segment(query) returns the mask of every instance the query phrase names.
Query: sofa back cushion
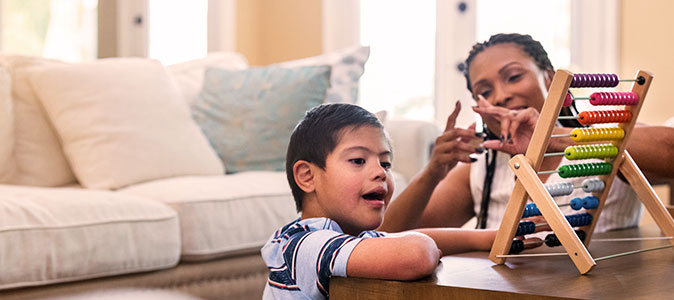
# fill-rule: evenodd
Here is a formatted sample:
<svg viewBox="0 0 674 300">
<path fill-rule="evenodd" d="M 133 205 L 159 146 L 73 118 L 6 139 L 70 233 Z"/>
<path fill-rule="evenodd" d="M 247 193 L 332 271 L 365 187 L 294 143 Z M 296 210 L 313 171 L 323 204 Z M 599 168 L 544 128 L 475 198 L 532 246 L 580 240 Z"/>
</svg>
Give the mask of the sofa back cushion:
<svg viewBox="0 0 674 300">
<path fill-rule="evenodd" d="M 206 71 L 203 90 L 200 97 L 192 108 L 192 114 L 215 149 L 230 173 L 254 170 L 284 170 L 285 156 L 291 132 L 307 110 L 322 103 L 329 84 L 330 66 L 313 66 L 290 69 L 275 67 L 260 67 L 237 71 L 211 68 Z"/>
<path fill-rule="evenodd" d="M 0 170 L 4 170 L 5 174 L 12 174 L 3 177 L 0 182 L 23 185 L 44 186 L 60 186 L 75 182 L 76 180 L 63 151 L 57 135 L 51 125 L 29 82 L 28 78 L 33 69 L 45 66 L 55 66 L 66 65 L 65 63 L 53 60 L 27 56 L 9 55 L 2 55 L 0 59 L 0 64 L 7 66 L 12 82 L 11 91 L 14 119 L 14 139 L 13 160 L 6 165 L 1 165 Z"/>
<path fill-rule="evenodd" d="M 165 68 L 157 61 L 145 59 L 104 59 L 90 63 L 44 66 L 32 73 L 29 80 L 61 139 L 65 153 L 80 183 L 86 188 L 113 189 L 140 182 L 179 175 L 215 175 L 224 173 L 222 165 L 206 139 L 191 118 L 188 107 Z"/>
<path fill-rule="evenodd" d="M 239 70 L 248 68 L 247 60 L 241 54 L 233 52 L 212 52 L 205 57 L 167 66 L 170 73 L 182 92 L 188 104 L 194 103 L 197 99 L 202 88 L 203 84 L 205 70 L 209 67 L 223 68 L 224 69 Z"/>
<path fill-rule="evenodd" d="M 303 66 L 313 66 L 328 65 L 331 67 L 330 86 L 326 94 L 324 103 L 349 103 L 354 104 L 358 102 L 359 79 L 364 74 L 364 66 L 369 57 L 370 49 L 368 46 L 353 46 L 316 56 L 295 60 L 283 62 L 275 65 L 286 68 L 293 68 Z"/>
</svg>

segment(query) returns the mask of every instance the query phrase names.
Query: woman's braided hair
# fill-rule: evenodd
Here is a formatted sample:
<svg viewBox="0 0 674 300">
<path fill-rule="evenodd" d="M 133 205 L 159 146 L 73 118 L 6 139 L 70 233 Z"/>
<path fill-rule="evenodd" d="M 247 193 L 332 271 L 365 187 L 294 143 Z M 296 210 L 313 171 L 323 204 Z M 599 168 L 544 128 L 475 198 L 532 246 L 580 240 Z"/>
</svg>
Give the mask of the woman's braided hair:
<svg viewBox="0 0 674 300">
<path fill-rule="evenodd" d="M 480 53 L 489 47 L 494 45 L 506 43 L 512 43 L 520 46 L 523 51 L 528 54 L 537 66 L 544 71 L 554 71 L 554 68 L 546 52 L 541 43 L 535 40 L 529 34 L 507 33 L 494 34 L 485 42 L 475 44 L 471 50 L 463 65 L 463 73 L 466 79 L 468 90 L 473 93 L 469 76 L 470 65 L 475 57 Z M 560 116 L 573 116 L 578 114 L 574 102 L 571 106 L 562 108 Z M 581 127 L 582 125 L 577 120 L 558 120 L 564 127 Z"/>
<path fill-rule="evenodd" d="M 468 90 L 472 92 L 471 83 L 469 77 L 469 68 L 471 63 L 476 56 L 488 47 L 499 44 L 508 43 L 512 43 L 521 46 L 523 51 L 529 55 L 540 69 L 546 71 L 550 70 L 554 71 L 553 65 L 551 63 L 547 53 L 541 44 L 541 43 L 533 39 L 530 35 L 526 35 L 514 33 L 506 34 L 502 33 L 493 35 L 485 42 L 475 44 L 472 48 L 463 66 L 463 72 L 466 79 Z"/>
</svg>

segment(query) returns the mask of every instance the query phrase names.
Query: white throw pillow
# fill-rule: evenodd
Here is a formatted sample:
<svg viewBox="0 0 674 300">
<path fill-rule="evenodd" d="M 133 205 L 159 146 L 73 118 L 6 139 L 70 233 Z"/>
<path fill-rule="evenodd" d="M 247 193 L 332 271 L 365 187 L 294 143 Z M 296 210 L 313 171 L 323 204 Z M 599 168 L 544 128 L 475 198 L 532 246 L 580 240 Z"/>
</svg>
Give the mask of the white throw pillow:
<svg viewBox="0 0 674 300">
<path fill-rule="evenodd" d="M 9 181 L 12 177 L 16 169 L 14 159 L 13 161 L 14 138 L 14 128 L 13 107 L 11 97 L 11 79 L 9 74 L 4 66 L 0 65 L 0 183 Z"/>
<path fill-rule="evenodd" d="M 358 95 L 359 80 L 364 72 L 364 66 L 369 56 L 370 48 L 366 46 L 354 46 L 317 56 L 296 60 L 279 63 L 278 66 L 290 68 L 304 66 L 308 66 L 331 65 L 331 71 L 330 81 L 331 87 L 327 90 L 325 103 L 349 103 L 353 104 L 357 103 Z"/>
<path fill-rule="evenodd" d="M 65 63 L 54 60 L 35 57 L 15 55 L 1 55 L 0 64 L 7 66 L 12 82 L 11 90 L 14 120 L 14 139 L 13 162 L 0 168 L 16 168 L 15 174 L 7 181 L 1 181 L 5 183 L 36 186 L 59 186 L 74 183 L 76 179 L 65 156 L 57 135 L 51 126 L 29 82 L 28 78 L 34 68 L 50 65 L 65 65 Z"/>
<path fill-rule="evenodd" d="M 239 70 L 248 68 L 247 62 L 242 54 L 231 52 L 211 52 L 206 57 L 168 66 L 169 71 L 181 90 L 188 104 L 194 103 L 198 97 L 203 85 L 205 69 L 211 67 L 235 70 Z"/>
<path fill-rule="evenodd" d="M 33 87 L 61 139 L 65 152 L 80 183 L 87 188 L 112 189 L 149 180 L 184 175 L 215 175 L 224 173 L 223 166 L 201 131 L 191 118 L 187 104 L 181 99 L 179 91 L 162 65 L 154 60 L 132 58 L 99 60 L 95 62 L 60 66 L 46 66 L 34 72 L 30 78 Z"/>
</svg>

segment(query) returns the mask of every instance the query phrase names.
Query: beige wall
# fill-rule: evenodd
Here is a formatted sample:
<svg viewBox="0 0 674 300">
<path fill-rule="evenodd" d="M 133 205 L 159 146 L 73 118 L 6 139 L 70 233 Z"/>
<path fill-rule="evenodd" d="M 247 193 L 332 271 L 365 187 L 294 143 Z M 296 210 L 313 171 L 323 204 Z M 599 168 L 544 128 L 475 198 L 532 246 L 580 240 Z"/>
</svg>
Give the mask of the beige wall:
<svg viewBox="0 0 674 300">
<path fill-rule="evenodd" d="M 249 61 L 249 65 L 267 65 L 272 63 L 317 55 L 322 53 L 322 1 L 316 0 L 237 0 L 236 51 L 244 54 Z"/>
<path fill-rule="evenodd" d="M 620 18 L 620 77 L 633 77 L 639 69 L 650 71 L 655 76 L 648 93 L 646 101 L 639 115 L 639 122 L 654 125 L 661 125 L 667 119 L 674 116 L 674 98 L 671 94 L 674 86 L 674 31 L 674 1 L 664 0 L 643 1 L 639 0 L 622 0 Z"/>
</svg>

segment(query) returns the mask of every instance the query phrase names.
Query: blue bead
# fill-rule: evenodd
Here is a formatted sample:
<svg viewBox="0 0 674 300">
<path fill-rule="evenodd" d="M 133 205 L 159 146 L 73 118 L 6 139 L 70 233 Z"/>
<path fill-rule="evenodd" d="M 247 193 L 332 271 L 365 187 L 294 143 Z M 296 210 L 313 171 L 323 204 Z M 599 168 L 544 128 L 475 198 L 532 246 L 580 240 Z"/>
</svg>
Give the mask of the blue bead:
<svg viewBox="0 0 674 300">
<path fill-rule="evenodd" d="M 593 196 L 588 196 L 584 198 L 583 199 L 583 207 L 586 209 L 592 209 L 597 208 L 599 204 L 599 200 L 597 197 Z"/>
<path fill-rule="evenodd" d="M 521 221 L 519 224 L 515 235 L 517 236 L 521 236 L 535 232 L 535 223 L 531 221 Z"/>
<path fill-rule="evenodd" d="M 573 198 L 570 203 L 571 208 L 575 210 L 580 210 L 583 206 L 583 201 L 581 198 L 575 197 L 577 198 Z"/>
</svg>

